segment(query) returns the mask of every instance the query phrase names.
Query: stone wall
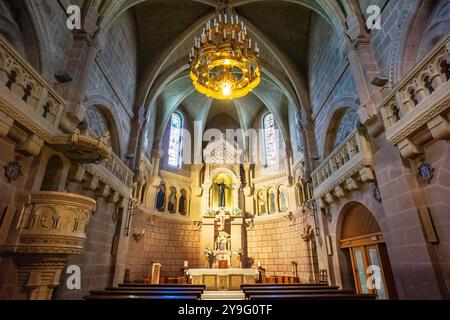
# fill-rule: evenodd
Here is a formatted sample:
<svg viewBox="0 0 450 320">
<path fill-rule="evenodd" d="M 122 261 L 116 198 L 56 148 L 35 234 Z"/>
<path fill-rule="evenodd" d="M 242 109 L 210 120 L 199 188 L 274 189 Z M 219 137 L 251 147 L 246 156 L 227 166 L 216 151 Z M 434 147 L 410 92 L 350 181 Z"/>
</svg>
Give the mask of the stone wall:
<svg viewBox="0 0 450 320">
<path fill-rule="evenodd" d="M 161 276 L 166 277 L 176 277 L 183 276 L 182 270 L 185 261 L 189 261 L 189 268 L 205 268 L 206 261 L 200 261 L 200 231 L 194 229 L 189 218 L 162 217 L 163 214 L 156 214 L 156 221 L 151 226 L 149 223 L 152 219 L 148 213 L 144 213 L 135 217 L 130 232 L 130 239 L 128 253 L 127 268 L 130 269 L 132 281 L 141 281 L 151 275 L 151 271 L 152 263 L 161 263 L 162 267 L 161 272 Z M 132 233 L 135 228 L 145 228 L 145 236 L 141 241 L 137 242 L 132 238 Z"/>
<path fill-rule="evenodd" d="M 104 103 L 103 107 L 109 108 L 111 113 L 115 114 L 119 122 L 115 124 L 119 130 L 119 135 L 123 140 L 123 148 L 122 153 L 126 153 L 131 127 L 131 121 L 133 117 L 133 110 L 136 91 L 137 73 L 137 43 L 134 16 L 129 11 L 121 15 L 111 28 L 106 37 L 105 47 L 97 58 L 90 72 L 89 81 L 86 98 L 88 104 L 92 101 L 100 100 Z"/>
<path fill-rule="evenodd" d="M 440 280 L 444 283 L 450 284 L 450 202 L 447 200 L 450 193 L 450 145 L 448 142 L 440 141 L 425 147 L 426 156 L 420 159 L 414 160 L 414 169 L 421 165 L 422 159 L 427 163 L 431 164 L 434 169 L 433 178 L 429 184 L 419 182 L 420 193 L 424 201 L 424 206 L 428 207 L 433 221 L 435 230 L 438 237 L 439 243 L 430 246 L 430 254 L 434 260 L 439 262 L 443 269 L 443 277 L 445 278 Z"/>
<path fill-rule="evenodd" d="M 79 190 L 75 193 L 81 194 L 96 199 L 97 201 L 98 210 L 92 215 L 88 226 L 86 232 L 87 239 L 83 251 L 80 255 L 71 256 L 66 266 L 75 265 L 80 266 L 81 274 L 81 290 L 68 290 L 66 284 L 66 279 L 67 275 L 63 272 L 60 280 L 61 285 L 55 290 L 54 299 L 82 299 L 83 296 L 88 294 L 89 290 L 100 289 L 112 285 L 113 281 L 115 258 L 113 254 L 113 250 L 114 238 L 118 221 L 114 205 L 110 203 L 106 202 L 104 198 L 97 197 L 91 192 L 87 192 L 84 190 Z"/>
<path fill-rule="evenodd" d="M 259 261 L 266 270 L 266 276 L 292 276 L 292 262 L 298 263 L 298 271 L 301 282 L 308 282 L 310 276 L 309 267 L 309 261 L 314 261 L 317 270 L 317 259 L 311 257 L 308 248 L 308 243 L 303 240 L 301 235 L 303 230 L 303 225 L 300 221 L 300 217 L 295 215 L 296 219 L 293 223 L 284 215 L 277 215 L 280 217 L 274 217 L 266 216 L 255 218 L 255 222 L 254 229 L 247 231 L 248 267 L 256 268 Z"/>
<path fill-rule="evenodd" d="M 316 141 L 319 155 L 323 158 L 326 156 L 324 152 L 326 140 L 326 135 L 331 124 L 335 112 L 341 108 L 356 107 L 358 103 L 356 87 L 349 65 L 348 59 L 346 53 L 345 42 L 340 40 L 340 36 L 319 16 L 315 16 L 312 20 L 312 33 L 310 38 L 309 59 L 309 85 Z"/>
</svg>

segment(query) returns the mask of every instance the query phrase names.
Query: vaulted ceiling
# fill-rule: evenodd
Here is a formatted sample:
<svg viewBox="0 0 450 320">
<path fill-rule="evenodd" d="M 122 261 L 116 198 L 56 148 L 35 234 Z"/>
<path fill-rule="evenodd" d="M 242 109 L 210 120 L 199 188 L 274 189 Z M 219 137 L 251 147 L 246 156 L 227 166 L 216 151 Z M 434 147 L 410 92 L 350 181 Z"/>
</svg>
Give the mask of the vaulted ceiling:
<svg viewBox="0 0 450 320">
<path fill-rule="evenodd" d="M 172 113 L 178 108 L 182 108 L 191 121 L 202 121 L 205 128 L 207 122 L 221 115 L 231 119 L 243 129 L 252 127 L 257 116 L 263 109 L 273 113 L 286 140 L 289 140 L 288 121 L 289 107 L 298 109 L 307 108 L 306 72 L 308 59 L 307 55 L 312 15 L 324 16 L 324 24 L 332 20 L 326 13 L 328 1 L 320 0 L 234 0 L 233 4 L 238 14 L 247 24 L 251 37 L 260 44 L 263 76 L 261 84 L 254 92 L 243 98 L 229 102 L 213 101 L 195 91 L 188 75 L 188 53 L 193 44 L 193 37 L 198 35 L 205 22 L 213 16 L 216 0 L 124 0 L 119 10 L 134 10 L 138 33 L 139 89 L 136 102 L 148 110 L 156 109 L 156 134 L 155 141 L 159 141 L 158 137 L 162 135 Z"/>
</svg>

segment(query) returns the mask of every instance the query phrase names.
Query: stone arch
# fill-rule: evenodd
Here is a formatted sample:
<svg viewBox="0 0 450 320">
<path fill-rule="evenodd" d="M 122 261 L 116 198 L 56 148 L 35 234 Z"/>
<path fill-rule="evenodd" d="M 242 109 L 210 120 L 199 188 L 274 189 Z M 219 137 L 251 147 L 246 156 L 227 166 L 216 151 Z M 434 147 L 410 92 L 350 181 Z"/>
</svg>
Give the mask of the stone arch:
<svg viewBox="0 0 450 320">
<path fill-rule="evenodd" d="M 42 5 L 35 0 L 23 1 L 8 0 L 7 3 L 15 23 L 20 28 L 15 31 L 9 30 L 7 37 L 19 51 L 36 70 L 41 73 L 46 80 L 53 82 L 53 69 L 51 56 L 53 53 L 53 42 L 48 33 L 48 23 L 43 16 L 42 9 Z M 2 28 L 7 26 L 2 23 Z"/>
<path fill-rule="evenodd" d="M 25 49 L 23 43 L 22 36 L 19 29 L 19 26 L 13 21 L 8 20 L 5 16 L 1 15 L 0 18 L 0 37 L 4 40 L 9 43 L 23 56 L 25 56 Z"/>
<path fill-rule="evenodd" d="M 340 95 L 335 99 L 329 103 L 329 109 L 327 117 L 324 122 L 324 125 L 321 133 L 320 134 L 320 141 L 322 141 L 322 145 L 318 145 L 318 149 L 324 159 L 334 149 L 332 144 L 335 141 L 329 142 L 330 134 L 333 135 L 333 129 L 335 129 L 342 117 L 348 110 L 352 110 L 352 112 L 357 112 L 358 109 L 359 99 L 357 95 L 352 93 Z"/>
<path fill-rule="evenodd" d="M 439 0 L 434 6 L 431 13 L 430 13 L 426 24 L 424 30 L 420 44 L 418 49 L 418 53 L 416 59 L 417 62 L 421 59 L 440 42 L 443 38 L 449 34 L 450 30 L 450 0 Z"/>
<path fill-rule="evenodd" d="M 434 1 L 420 0 L 415 0 L 410 2 L 410 12 L 413 13 L 405 17 L 404 29 L 399 32 L 397 42 L 393 50 L 394 55 L 397 53 L 396 57 L 391 60 L 391 68 L 394 72 L 391 76 L 391 83 L 394 84 L 398 83 L 416 64 L 420 43 L 425 32 L 426 25 L 433 11 Z M 392 65 L 394 62 L 396 66 Z"/>
<path fill-rule="evenodd" d="M 351 248 L 357 248 L 359 252 L 363 252 L 363 254 L 368 254 L 365 248 L 372 247 L 377 248 L 376 261 L 382 266 L 383 272 L 383 282 L 385 286 L 384 290 L 388 291 L 391 298 L 395 298 L 397 294 L 388 255 L 387 248 L 384 237 L 386 229 L 383 233 L 383 225 L 378 221 L 380 220 L 376 213 L 362 203 L 357 201 L 350 201 L 343 205 L 340 211 L 338 219 L 336 223 L 336 243 L 337 259 L 339 266 L 340 277 L 343 288 L 352 288 L 361 292 L 361 285 L 358 285 L 356 279 L 358 276 L 354 269 L 359 263 L 353 260 Z M 367 284 L 364 280 L 363 285 Z M 369 264 L 368 261 L 363 264 Z"/>
<path fill-rule="evenodd" d="M 125 142 L 124 137 L 123 131 L 121 127 L 121 123 L 118 116 L 118 112 L 114 106 L 114 104 L 108 100 L 100 96 L 93 96 L 87 98 L 85 103 L 86 109 L 86 114 L 90 108 L 97 109 L 105 119 L 109 128 L 110 134 L 110 138 L 111 146 L 113 150 L 119 157 L 123 156 Z M 85 119 L 86 122 L 86 115 Z"/>
<path fill-rule="evenodd" d="M 203 193 L 203 211 L 206 211 L 209 207 L 210 196 L 212 189 L 215 177 L 220 174 L 223 173 L 227 175 L 231 178 L 232 182 L 233 194 L 233 206 L 238 208 L 239 204 L 239 195 L 237 191 L 241 184 L 240 176 L 230 169 L 225 167 L 220 167 L 222 168 L 217 168 L 211 171 L 208 176 L 205 177 L 205 181 L 203 185 L 204 192 Z"/>
<path fill-rule="evenodd" d="M 325 131 L 324 130 L 325 136 L 323 142 L 323 148 L 322 150 L 323 158 L 327 157 L 338 145 L 344 141 L 346 137 L 358 127 L 359 119 L 356 109 L 351 107 L 342 107 L 334 111 L 331 117 Z"/>
</svg>

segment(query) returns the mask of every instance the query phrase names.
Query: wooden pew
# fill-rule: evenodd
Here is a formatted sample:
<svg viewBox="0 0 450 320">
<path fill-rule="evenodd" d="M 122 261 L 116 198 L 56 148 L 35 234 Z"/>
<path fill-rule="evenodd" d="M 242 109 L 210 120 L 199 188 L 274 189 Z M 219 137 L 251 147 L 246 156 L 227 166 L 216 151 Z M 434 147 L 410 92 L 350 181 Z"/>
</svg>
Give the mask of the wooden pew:
<svg viewBox="0 0 450 320">
<path fill-rule="evenodd" d="M 189 288 L 202 289 L 206 289 L 206 286 L 201 284 L 197 285 L 191 284 L 154 284 L 134 283 L 122 283 L 124 284 L 119 284 L 118 287 L 128 288 L 131 287 L 153 288 L 180 288 L 184 289 Z"/>
<path fill-rule="evenodd" d="M 245 291 L 246 290 L 250 289 L 259 290 L 273 290 L 280 289 L 280 290 L 292 288 L 297 288 L 304 289 L 302 288 L 321 289 L 339 289 L 339 287 L 337 286 L 330 286 L 322 284 L 241 284 L 241 289 Z"/>
<path fill-rule="evenodd" d="M 190 291 L 184 290 L 91 290 L 89 296 L 85 297 L 90 300 L 95 299 L 92 297 L 97 297 L 96 300 L 107 299 L 137 299 L 137 297 L 155 297 L 160 296 L 165 297 L 165 299 L 178 299 L 181 297 L 195 297 L 196 300 L 200 299 L 200 298 L 204 290 L 188 290 Z M 144 298 L 149 299 L 151 298 Z"/>
<path fill-rule="evenodd" d="M 377 295 L 369 294 L 363 294 L 347 293 L 341 294 L 333 293 L 331 294 L 288 294 L 284 295 L 272 294 L 252 296 L 249 297 L 249 300 L 375 300 Z"/>
<path fill-rule="evenodd" d="M 123 294 L 121 295 L 89 295 L 84 297 L 85 300 L 196 300 L 200 299 L 195 295 L 189 296 L 184 296 L 176 295 L 178 296 L 166 295 L 145 295 L 141 296 Z"/>
<path fill-rule="evenodd" d="M 338 294 L 352 294 L 356 293 L 352 290 L 339 290 L 335 289 L 323 290 L 299 289 L 294 289 L 290 290 L 276 290 L 272 291 L 260 290 L 248 290 L 244 291 L 246 300 L 252 297 L 262 296 L 269 295 L 278 295 L 282 296 L 291 295 L 316 295 L 321 296 L 319 295 Z"/>
<path fill-rule="evenodd" d="M 103 290 L 110 291 L 148 291 L 146 292 L 153 291 L 166 291 L 170 292 L 174 291 L 195 292 L 204 292 L 203 288 L 192 287 L 182 288 L 174 286 L 169 287 L 164 287 L 113 287 L 107 287 Z"/>
</svg>

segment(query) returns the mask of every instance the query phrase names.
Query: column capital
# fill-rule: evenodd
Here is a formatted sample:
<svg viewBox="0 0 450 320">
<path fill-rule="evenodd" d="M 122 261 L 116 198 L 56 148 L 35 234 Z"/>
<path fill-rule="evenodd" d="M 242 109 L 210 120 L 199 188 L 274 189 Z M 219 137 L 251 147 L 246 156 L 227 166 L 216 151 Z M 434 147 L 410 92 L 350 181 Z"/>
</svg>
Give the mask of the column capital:
<svg viewBox="0 0 450 320">
<path fill-rule="evenodd" d="M 164 155 L 164 150 L 158 148 L 154 148 L 151 153 L 153 158 L 161 159 Z"/>
</svg>

